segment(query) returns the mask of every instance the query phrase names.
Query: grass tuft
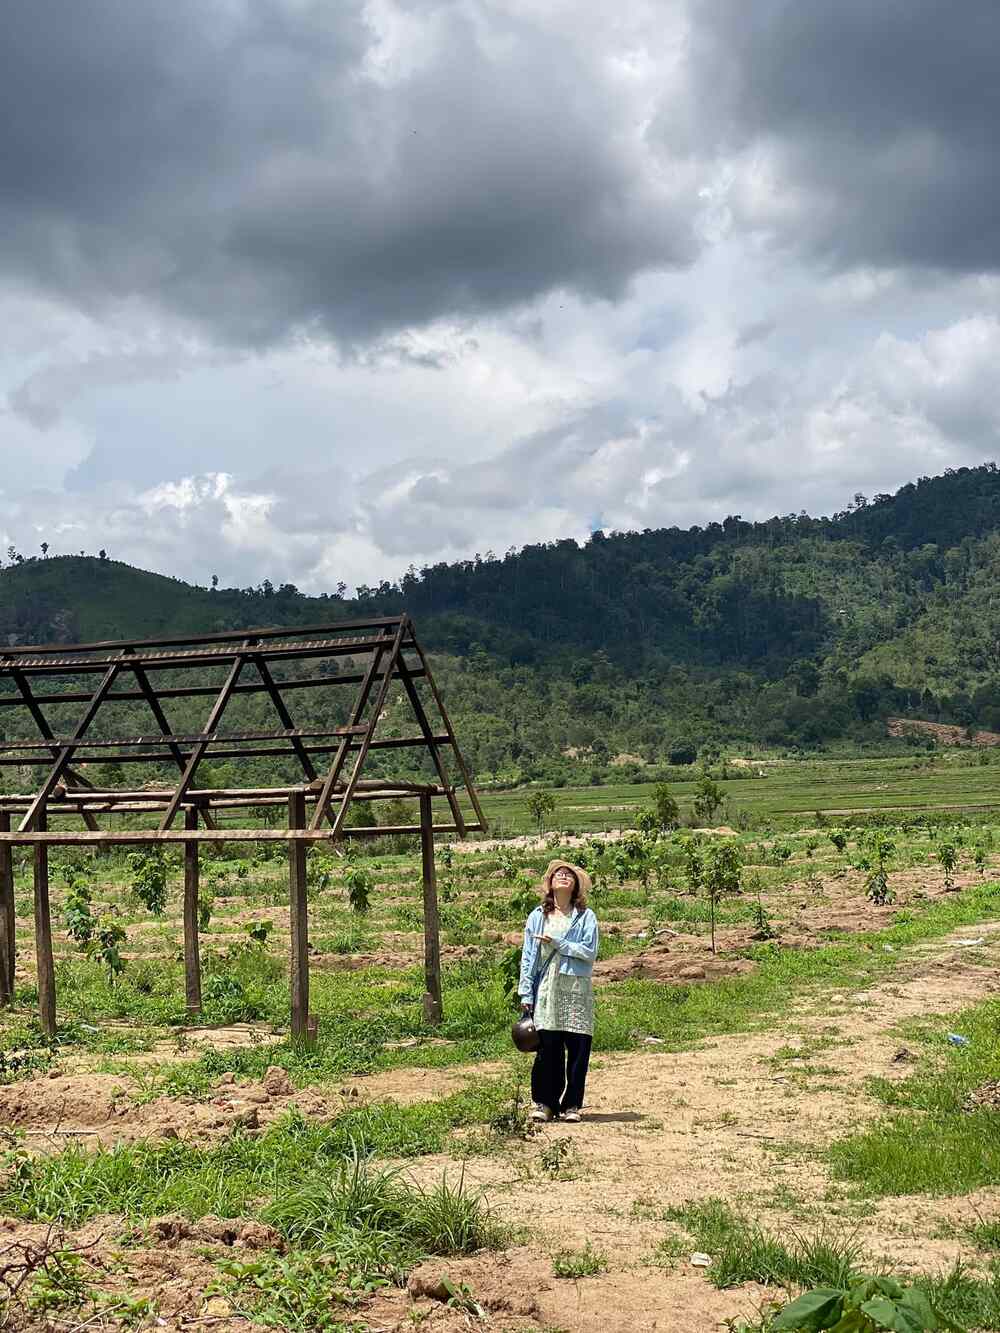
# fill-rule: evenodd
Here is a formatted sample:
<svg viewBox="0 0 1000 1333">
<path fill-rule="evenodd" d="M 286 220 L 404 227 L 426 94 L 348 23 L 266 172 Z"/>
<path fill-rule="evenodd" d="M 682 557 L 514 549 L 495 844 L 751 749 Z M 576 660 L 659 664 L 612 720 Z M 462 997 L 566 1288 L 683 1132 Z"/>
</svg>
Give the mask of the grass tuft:
<svg viewBox="0 0 1000 1333">
<path fill-rule="evenodd" d="M 709 1255 L 713 1261 L 707 1276 L 718 1288 L 728 1288 L 749 1282 L 788 1288 L 823 1286 L 847 1286 L 858 1276 L 863 1256 L 862 1248 L 855 1234 L 842 1235 L 826 1228 L 812 1236 L 793 1232 L 788 1242 L 743 1218 L 718 1198 L 667 1210 L 666 1219 L 679 1223 L 689 1232 L 696 1247 Z M 871 1271 L 870 1261 L 864 1271 Z"/>
</svg>

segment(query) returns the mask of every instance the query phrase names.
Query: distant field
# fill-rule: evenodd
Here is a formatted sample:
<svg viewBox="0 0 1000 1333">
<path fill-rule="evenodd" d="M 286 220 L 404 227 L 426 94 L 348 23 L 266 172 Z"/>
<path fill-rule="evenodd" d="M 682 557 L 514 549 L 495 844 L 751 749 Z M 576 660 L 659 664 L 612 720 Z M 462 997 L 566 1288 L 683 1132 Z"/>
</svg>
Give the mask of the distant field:
<svg viewBox="0 0 1000 1333">
<path fill-rule="evenodd" d="M 719 782 L 731 805 L 731 818 L 742 810 L 755 819 L 800 826 L 804 817 L 818 811 L 833 816 L 848 812 L 890 809 L 1000 809 L 1000 764 L 970 764 L 968 755 L 937 756 L 930 765 L 912 757 L 794 762 L 762 765 L 767 778 L 751 777 Z M 550 827 L 570 831 L 607 831 L 632 824 L 636 811 L 650 800 L 654 784 L 636 784 L 554 789 L 557 809 Z M 524 833 L 534 829 L 526 804 L 529 791 L 485 793 L 483 799 L 488 818 L 497 833 Z M 692 779 L 669 784 L 683 811 L 690 807 L 695 783 Z"/>
</svg>

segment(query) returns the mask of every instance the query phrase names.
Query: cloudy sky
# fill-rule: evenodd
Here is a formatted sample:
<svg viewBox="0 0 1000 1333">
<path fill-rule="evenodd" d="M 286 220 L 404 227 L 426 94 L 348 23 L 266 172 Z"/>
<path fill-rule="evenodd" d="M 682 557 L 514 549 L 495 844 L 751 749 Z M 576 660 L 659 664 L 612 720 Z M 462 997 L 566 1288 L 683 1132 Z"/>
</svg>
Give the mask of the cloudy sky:
<svg viewBox="0 0 1000 1333">
<path fill-rule="evenodd" d="M 995 0 L 642 0 L 473 0 L 5 0 L 0 70 L 0 540 L 24 551 L 97 552 L 201 582 L 292 581 L 310 592 L 397 575 L 406 566 L 589 532 L 842 508 L 852 496 L 998 455 L 1000 344 L 999 6 Z"/>
</svg>

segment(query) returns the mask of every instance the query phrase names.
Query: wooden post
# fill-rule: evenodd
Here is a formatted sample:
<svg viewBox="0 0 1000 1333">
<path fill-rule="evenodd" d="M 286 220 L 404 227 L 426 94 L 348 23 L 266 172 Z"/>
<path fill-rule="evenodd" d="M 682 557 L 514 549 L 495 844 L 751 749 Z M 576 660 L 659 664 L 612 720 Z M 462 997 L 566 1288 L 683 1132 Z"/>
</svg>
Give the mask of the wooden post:
<svg viewBox="0 0 1000 1333">
<path fill-rule="evenodd" d="M 48 844 L 41 842 L 34 846 L 34 912 L 40 1025 L 44 1034 L 52 1039 L 56 1032 L 56 1004 L 49 893 Z M 37 807 L 32 826 L 35 831 L 45 831 L 47 824 L 46 806 L 43 801 Z"/>
<path fill-rule="evenodd" d="M 293 840 L 289 845 L 291 956 L 290 977 L 291 1001 L 291 1031 L 293 1040 L 308 1046 L 315 1042 L 315 1028 L 310 1028 L 309 1015 L 308 910 L 306 869 L 307 843 Z M 288 805 L 289 827 L 301 829 L 306 825 L 306 809 L 304 793 L 298 792 L 289 796 Z"/>
<path fill-rule="evenodd" d="M 15 918 L 13 864 L 13 847 L 9 844 L 0 844 L 0 1004 L 10 1003 L 13 997 L 15 956 Z M 6 832 L 10 830 L 10 813 L 0 810 L 0 831 Z"/>
<path fill-rule="evenodd" d="M 184 895 L 183 918 L 186 1007 L 189 1015 L 198 1015 L 202 1008 L 199 933 L 199 843 L 193 840 L 184 843 Z M 190 807 L 185 810 L 185 829 L 196 829 L 198 824 L 198 811 Z"/>
<path fill-rule="evenodd" d="M 433 826 L 433 813 L 431 797 L 424 793 L 420 798 L 422 869 L 424 923 L 425 980 L 426 990 L 423 1000 L 425 1022 L 432 1025 L 440 1023 L 443 1017 L 441 983 L 439 925 Z"/>
</svg>

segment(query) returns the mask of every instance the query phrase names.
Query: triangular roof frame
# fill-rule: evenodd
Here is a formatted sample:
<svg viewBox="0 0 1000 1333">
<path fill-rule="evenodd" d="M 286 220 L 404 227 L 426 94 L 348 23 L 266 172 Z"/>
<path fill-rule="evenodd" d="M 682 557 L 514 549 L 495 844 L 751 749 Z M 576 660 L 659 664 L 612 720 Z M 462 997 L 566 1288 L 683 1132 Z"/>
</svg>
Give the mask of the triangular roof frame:
<svg viewBox="0 0 1000 1333">
<path fill-rule="evenodd" d="M 18 829 L 0 832 L 1 842 L 174 842 L 195 838 L 269 841 L 277 838 L 326 840 L 360 832 L 345 823 L 352 802 L 421 795 L 445 798 L 451 821 L 433 826 L 433 832 L 466 834 L 487 827 L 480 802 L 442 698 L 409 616 L 404 615 L 292 628 L 259 628 L 180 638 L 98 642 L 65 646 L 15 647 L 0 651 L 0 708 L 15 708 L 32 718 L 41 739 L 0 744 L 0 766 L 40 766 L 47 771 L 32 794 L 0 797 L 0 810 L 21 815 Z M 198 764 L 213 758 L 253 758 L 268 755 L 297 758 L 304 778 L 298 787 L 213 790 L 194 788 Z M 301 688 L 342 688 L 358 685 L 347 725 L 311 731 L 296 729 L 288 696 Z M 283 801 L 297 792 L 313 807 L 305 828 L 218 830 L 214 815 L 223 810 Z M 79 767 L 98 761 L 126 764 L 161 762 L 178 768 L 173 788 L 97 791 Z M 438 781 L 414 783 L 364 778 L 365 767 L 373 748 L 423 748 L 429 755 Z M 93 735 L 93 724 L 108 703 L 144 700 L 156 724 L 156 733 L 111 738 Z M 270 698 L 280 727 L 250 732 L 223 732 L 223 717 L 233 696 L 261 692 Z M 173 733 L 164 704 L 171 698 L 197 696 L 213 700 L 200 733 Z M 311 675 L 285 680 L 271 670 L 277 663 L 315 661 L 368 657 L 361 674 Z M 378 735 L 393 682 L 400 683 L 411 708 L 416 734 L 388 737 Z M 160 815 L 157 829 L 101 829 L 95 816 L 153 810 Z M 57 735 L 46 716 L 49 706 L 83 703 L 84 707 L 70 735 Z M 48 828 L 49 815 L 73 813 L 83 818 L 87 832 Z M 228 666 L 223 684 L 204 684 L 197 674 L 207 666 Z M 70 688 L 39 694 L 37 682 L 69 677 Z M 185 683 L 157 686 L 158 675 L 166 669 Z M 372 827 L 361 832 L 420 832 L 420 824 L 392 830 Z M 79 679 L 90 675 L 100 677 L 92 690 L 80 690 Z M 204 831 L 192 829 L 191 811 L 207 825 Z M 462 811 L 463 794 L 475 813 L 472 821 Z M 185 828 L 176 828 L 177 815 L 185 810 Z M 431 698 L 422 700 L 419 683 L 425 683 Z"/>
</svg>

